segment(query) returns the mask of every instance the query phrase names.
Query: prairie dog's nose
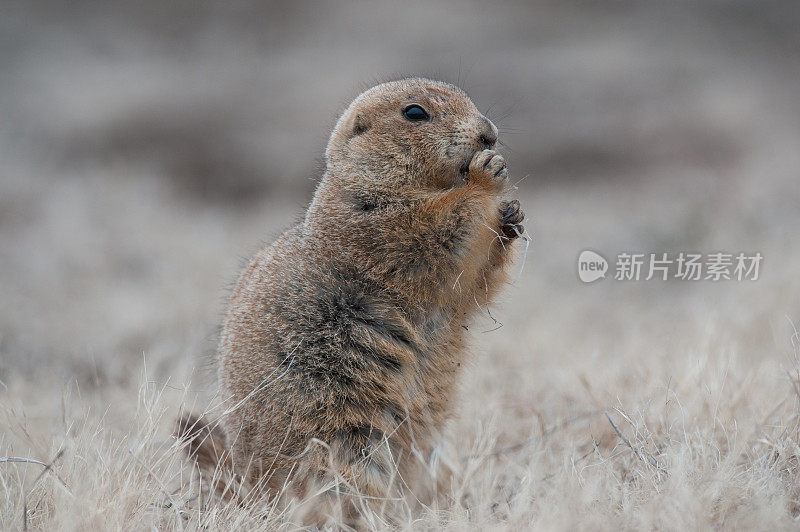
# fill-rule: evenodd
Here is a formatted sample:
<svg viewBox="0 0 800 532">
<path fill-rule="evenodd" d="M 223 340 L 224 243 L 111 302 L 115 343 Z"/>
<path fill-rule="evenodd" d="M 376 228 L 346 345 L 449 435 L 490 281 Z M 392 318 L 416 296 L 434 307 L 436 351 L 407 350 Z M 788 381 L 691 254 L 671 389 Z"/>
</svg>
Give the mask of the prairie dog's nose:
<svg viewBox="0 0 800 532">
<path fill-rule="evenodd" d="M 498 137 L 498 132 L 496 126 L 489 120 L 485 116 L 480 116 L 479 135 L 479 141 L 485 149 L 492 149 L 496 144 Z"/>
</svg>

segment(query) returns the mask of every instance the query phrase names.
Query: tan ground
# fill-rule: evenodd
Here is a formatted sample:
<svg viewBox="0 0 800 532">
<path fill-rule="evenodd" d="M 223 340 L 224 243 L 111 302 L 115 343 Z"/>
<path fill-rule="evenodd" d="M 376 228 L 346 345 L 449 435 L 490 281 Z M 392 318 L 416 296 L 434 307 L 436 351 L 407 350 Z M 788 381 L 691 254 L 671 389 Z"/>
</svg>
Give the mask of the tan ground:
<svg viewBox="0 0 800 532">
<path fill-rule="evenodd" d="M 794 528 L 800 515 L 800 341 L 793 324 L 800 328 L 800 133 L 797 10 L 792 4 L 711 3 L 703 7 L 613 4 L 604 8 L 555 3 L 493 11 L 489 5 L 412 4 L 399 20 L 389 7 L 293 8 L 280 17 L 269 10 L 103 8 L 81 4 L 59 13 L 46 3 L 12 3 L 0 20 L 0 107 L 0 357 L 0 528 L 84 529 L 292 529 L 300 512 L 277 512 L 258 504 L 242 509 L 199 497 L 196 479 L 175 449 L 169 433 L 180 407 L 202 412 L 213 400 L 213 352 L 226 294 L 244 258 L 299 217 L 310 196 L 326 136 L 336 114 L 363 85 L 392 73 L 419 73 L 463 81 L 477 103 L 497 121 L 533 239 L 523 273 L 490 312 L 473 326 L 475 352 L 463 380 L 463 403 L 450 429 L 457 475 L 440 505 L 420 514 L 396 505 L 393 522 L 407 528 L 502 529 L 775 529 Z M 612 258 L 619 252 L 762 252 L 761 278 L 755 282 L 601 281 L 587 286 L 576 278 L 576 256 L 587 247 Z M 377 42 L 371 47 L 357 42 L 353 26 Z M 372 527 L 390 526 L 383 516 L 370 514 Z"/>
</svg>

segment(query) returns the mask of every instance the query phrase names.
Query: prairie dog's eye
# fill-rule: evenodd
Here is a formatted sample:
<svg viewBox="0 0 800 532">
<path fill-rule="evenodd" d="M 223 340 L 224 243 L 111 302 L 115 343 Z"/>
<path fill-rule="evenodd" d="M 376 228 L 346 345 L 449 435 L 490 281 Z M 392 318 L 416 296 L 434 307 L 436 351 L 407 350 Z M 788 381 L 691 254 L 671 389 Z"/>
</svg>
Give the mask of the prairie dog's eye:
<svg viewBox="0 0 800 532">
<path fill-rule="evenodd" d="M 430 118 L 428 113 L 420 106 L 415 104 L 407 107 L 403 110 L 403 115 L 407 120 L 412 121 L 424 121 Z"/>
</svg>

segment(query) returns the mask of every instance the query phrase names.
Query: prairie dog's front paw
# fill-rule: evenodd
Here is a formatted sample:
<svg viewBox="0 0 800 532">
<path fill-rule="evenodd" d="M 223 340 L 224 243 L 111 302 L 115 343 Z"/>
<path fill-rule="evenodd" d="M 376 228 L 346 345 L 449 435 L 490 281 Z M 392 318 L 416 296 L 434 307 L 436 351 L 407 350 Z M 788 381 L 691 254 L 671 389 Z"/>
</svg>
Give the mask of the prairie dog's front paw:
<svg viewBox="0 0 800 532">
<path fill-rule="evenodd" d="M 493 191 L 498 192 L 502 191 L 508 179 L 508 171 L 506 163 L 503 157 L 494 150 L 487 149 L 477 152 L 473 157 L 468 168 L 469 180 L 479 183 L 491 188 Z"/>
<path fill-rule="evenodd" d="M 519 200 L 513 200 L 509 201 L 501 201 L 499 209 L 501 220 L 501 232 L 506 239 L 513 240 L 523 233 L 525 229 L 522 223 L 525 217 L 524 213 L 521 209 Z"/>
</svg>

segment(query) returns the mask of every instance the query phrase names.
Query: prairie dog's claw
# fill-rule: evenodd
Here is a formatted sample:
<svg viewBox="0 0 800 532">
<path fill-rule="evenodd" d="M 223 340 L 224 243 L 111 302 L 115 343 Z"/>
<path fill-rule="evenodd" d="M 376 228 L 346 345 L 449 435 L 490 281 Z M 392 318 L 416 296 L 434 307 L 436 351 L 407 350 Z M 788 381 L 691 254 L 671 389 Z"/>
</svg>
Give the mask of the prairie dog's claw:
<svg viewBox="0 0 800 532">
<path fill-rule="evenodd" d="M 501 201 L 499 209 L 501 217 L 501 232 L 506 238 L 512 240 L 522 234 L 525 230 L 521 223 L 524 219 L 525 215 L 518 200 L 513 200 L 509 201 Z"/>
<path fill-rule="evenodd" d="M 478 152 L 474 155 L 469 165 L 468 171 L 470 180 L 487 184 L 493 186 L 496 191 L 500 191 L 505 185 L 508 179 L 508 172 L 506 162 L 502 155 L 494 150 L 487 149 Z"/>
</svg>

